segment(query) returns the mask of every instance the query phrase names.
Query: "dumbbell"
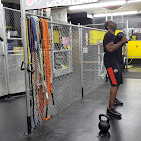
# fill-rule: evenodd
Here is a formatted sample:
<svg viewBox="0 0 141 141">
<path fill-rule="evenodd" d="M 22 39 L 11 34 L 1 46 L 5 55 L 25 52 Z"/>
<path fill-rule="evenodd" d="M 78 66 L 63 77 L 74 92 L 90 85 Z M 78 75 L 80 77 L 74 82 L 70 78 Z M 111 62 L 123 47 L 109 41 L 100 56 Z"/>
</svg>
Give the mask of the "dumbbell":
<svg viewBox="0 0 141 141">
<path fill-rule="evenodd" d="M 124 32 L 120 32 L 117 34 L 117 38 L 120 40 L 118 41 L 121 41 L 123 36 L 125 36 Z M 125 42 L 128 43 L 128 42 L 129 41 Z"/>
</svg>

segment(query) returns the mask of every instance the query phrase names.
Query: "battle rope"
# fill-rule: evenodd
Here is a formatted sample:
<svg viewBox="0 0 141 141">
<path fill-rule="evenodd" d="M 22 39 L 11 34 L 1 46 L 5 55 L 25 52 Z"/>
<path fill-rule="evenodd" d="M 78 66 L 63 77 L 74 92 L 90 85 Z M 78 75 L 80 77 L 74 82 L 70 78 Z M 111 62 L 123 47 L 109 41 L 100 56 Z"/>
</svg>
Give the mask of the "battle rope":
<svg viewBox="0 0 141 141">
<path fill-rule="evenodd" d="M 37 35 L 36 31 L 36 27 L 35 22 L 33 17 L 29 17 L 31 18 L 31 42 L 30 44 L 32 45 L 30 49 L 32 52 L 31 51 L 32 56 L 31 54 L 32 58 L 31 56 L 32 60 L 32 65 L 34 72 L 32 76 L 33 76 L 33 92 L 35 105 L 35 109 L 32 109 L 36 112 L 34 112 L 37 117 L 35 118 L 36 120 L 37 125 L 39 122 L 40 124 L 40 118 L 39 109 L 40 111 L 39 106 L 39 78 L 38 74 L 37 59 L 39 58 L 35 57 L 38 55 L 36 55 L 38 50 Z"/>
<path fill-rule="evenodd" d="M 37 78 L 36 68 L 34 60 L 34 38 L 33 31 L 34 33 L 32 26 L 32 22 L 33 18 L 32 21 L 30 17 L 29 33 L 30 49 L 31 56 L 31 60 L 32 64 L 31 63 L 32 68 L 34 71 L 33 75 L 32 73 L 32 78 L 31 82 L 32 80 L 32 84 L 33 100 L 33 118 L 35 126 L 36 128 L 36 123 L 37 125 L 39 121 L 40 123 L 39 116 L 39 110 L 38 106 L 39 108 L 38 99 L 38 88 L 37 86 L 38 82 L 36 82 Z"/>
<path fill-rule="evenodd" d="M 35 71 L 34 78 L 34 90 L 36 87 L 36 91 L 35 89 L 34 92 L 38 98 L 39 101 L 39 108 L 42 120 L 46 121 L 47 120 L 51 117 L 49 116 L 47 116 L 48 107 L 49 103 L 49 93 L 51 93 L 53 101 L 53 105 L 54 103 L 52 87 L 51 82 L 50 84 L 51 73 L 50 56 L 49 48 L 49 44 L 48 43 L 46 47 L 46 40 L 49 41 L 49 33 L 48 36 L 44 37 L 47 34 L 48 30 L 48 25 L 46 25 L 47 22 L 45 19 L 46 22 L 41 24 L 43 28 L 42 31 L 43 35 L 43 51 L 40 45 L 40 42 L 42 44 L 40 41 L 41 35 L 40 36 L 39 23 L 39 19 L 36 17 L 34 16 L 32 17 L 31 18 L 32 23 L 33 37 L 34 42 L 33 47 L 34 45 L 33 58 L 34 58 L 33 65 Z M 46 117 L 44 117 L 44 96 L 46 93 Z M 43 66 L 43 55 L 43 54 L 45 50 L 45 57 L 44 55 L 45 63 Z M 37 94 L 37 93 L 37 89 L 38 87 L 39 98 Z M 44 73 L 44 69 L 45 71 L 45 76 Z M 45 66 L 45 70 L 44 67 L 42 67 Z"/>
<path fill-rule="evenodd" d="M 51 79 L 51 71 L 50 56 L 50 46 L 49 37 L 48 24 L 46 19 L 41 19 L 42 30 L 43 42 L 43 47 L 45 51 L 45 59 L 46 73 L 46 80 L 48 91 L 48 96 L 49 98 L 49 93 L 51 93 L 53 102 L 53 106 L 54 104 L 54 100 L 52 88 Z M 49 103 L 49 99 L 47 99 L 46 104 L 47 106 Z"/>
</svg>

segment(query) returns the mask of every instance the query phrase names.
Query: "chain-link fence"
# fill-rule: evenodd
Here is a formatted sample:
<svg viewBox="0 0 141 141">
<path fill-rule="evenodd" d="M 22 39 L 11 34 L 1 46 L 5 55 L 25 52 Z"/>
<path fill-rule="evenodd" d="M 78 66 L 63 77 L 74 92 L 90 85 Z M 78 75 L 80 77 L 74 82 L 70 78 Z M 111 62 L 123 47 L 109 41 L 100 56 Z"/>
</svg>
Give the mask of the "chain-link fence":
<svg viewBox="0 0 141 141">
<path fill-rule="evenodd" d="M 23 92 L 25 91 L 25 85 L 24 70 L 22 73 L 20 69 L 21 67 L 21 63 L 23 60 L 23 47 L 21 35 L 21 11 L 4 7 L 3 9 L 4 21 L 5 27 L 2 28 L 5 28 L 5 37 L 4 35 L 5 41 L 5 56 L 6 60 L 7 80 L 8 94 L 11 94 Z"/>
<path fill-rule="evenodd" d="M 101 30 L 89 28 L 82 28 L 82 39 L 83 57 L 83 75 L 84 91 L 84 95 L 85 95 L 92 91 L 97 87 L 101 85 L 104 81 L 101 76 L 101 71 L 105 70 L 104 66 L 102 69 L 101 65 L 103 62 L 102 53 L 103 55 L 103 50 L 102 41 L 104 36 L 103 36 L 106 32 Z"/>
<path fill-rule="evenodd" d="M 44 16 L 44 18 L 39 16 L 37 17 L 27 13 L 26 15 L 27 19 L 27 25 L 26 23 L 27 33 L 27 43 L 29 66 L 28 70 L 29 74 L 30 86 L 30 91 L 31 105 L 30 103 L 31 114 L 32 130 L 46 121 L 48 117 L 54 116 L 63 110 L 76 101 L 82 98 L 83 94 L 86 95 L 105 82 L 105 69 L 103 66 L 103 49 L 102 42 L 105 32 L 106 31 L 102 30 L 69 24 L 65 23 L 61 23 L 53 21 L 47 20 Z M 4 8 L 5 13 L 6 35 L 7 44 L 9 59 L 10 64 L 12 56 L 17 56 L 14 59 L 12 66 L 16 63 L 16 68 L 20 70 L 19 64 L 14 61 L 21 60 L 21 64 L 24 59 L 22 54 L 14 54 L 19 52 L 19 47 L 23 48 L 22 40 L 21 35 L 21 23 L 20 12 L 12 9 Z M 53 103 L 52 92 L 54 98 L 54 106 Z M 51 69 L 51 73 L 48 74 L 49 69 Z M 48 91 L 51 87 L 52 85 L 52 91 Z M 21 58 L 18 58 L 17 55 L 21 55 Z M 48 22 L 48 26 L 46 26 L 46 22 Z M 8 49 L 8 44 L 11 46 Z M 15 52 L 15 47 L 18 48 Z M 18 76 L 17 79 L 21 79 Z M 21 80 L 24 82 L 24 79 Z M 48 65 L 50 62 L 50 66 Z"/>
<path fill-rule="evenodd" d="M 7 46 L 8 50 L 8 54 L 22 54 L 23 48 L 21 36 L 21 22 L 20 18 L 21 16 L 21 12 L 18 10 L 11 9 L 7 8 L 4 8 L 5 17 L 6 31 Z"/>
</svg>

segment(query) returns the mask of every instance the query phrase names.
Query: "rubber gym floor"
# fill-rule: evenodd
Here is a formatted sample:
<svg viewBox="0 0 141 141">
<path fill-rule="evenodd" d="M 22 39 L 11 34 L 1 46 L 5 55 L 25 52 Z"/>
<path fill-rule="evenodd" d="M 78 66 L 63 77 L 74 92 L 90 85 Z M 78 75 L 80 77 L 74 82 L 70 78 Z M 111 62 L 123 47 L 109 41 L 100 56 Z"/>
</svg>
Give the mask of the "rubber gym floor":
<svg viewBox="0 0 141 141">
<path fill-rule="evenodd" d="M 135 64 L 129 66 L 128 70 L 123 72 L 124 84 L 120 86 L 117 96 L 118 99 L 124 102 L 123 106 L 117 106 L 116 110 L 123 114 L 121 119 L 110 118 L 110 128 L 109 132 L 104 134 L 100 132 L 98 126 L 99 120 L 98 118 L 99 114 L 105 114 L 108 103 L 109 97 L 110 86 L 109 81 L 89 94 L 82 99 L 74 103 L 59 114 L 55 116 L 43 125 L 42 125 L 31 135 L 25 135 L 26 129 L 26 96 L 24 95 L 7 99 L 2 99 L 0 102 L 0 141 L 141 141 L 141 122 L 140 124 L 141 116 L 141 64 Z"/>
</svg>

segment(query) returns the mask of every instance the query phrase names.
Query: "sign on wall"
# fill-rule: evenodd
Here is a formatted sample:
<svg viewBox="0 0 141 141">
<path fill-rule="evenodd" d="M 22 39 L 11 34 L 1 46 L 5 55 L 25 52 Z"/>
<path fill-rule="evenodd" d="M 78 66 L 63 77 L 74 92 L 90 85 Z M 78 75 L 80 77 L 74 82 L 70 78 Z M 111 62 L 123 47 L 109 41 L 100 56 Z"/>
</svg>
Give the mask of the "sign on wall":
<svg viewBox="0 0 141 141">
<path fill-rule="evenodd" d="M 100 1 L 98 0 L 25 0 L 25 10 L 36 9 L 46 8 L 49 7 L 64 6 L 69 6 L 73 5 L 86 4 Z"/>
</svg>

